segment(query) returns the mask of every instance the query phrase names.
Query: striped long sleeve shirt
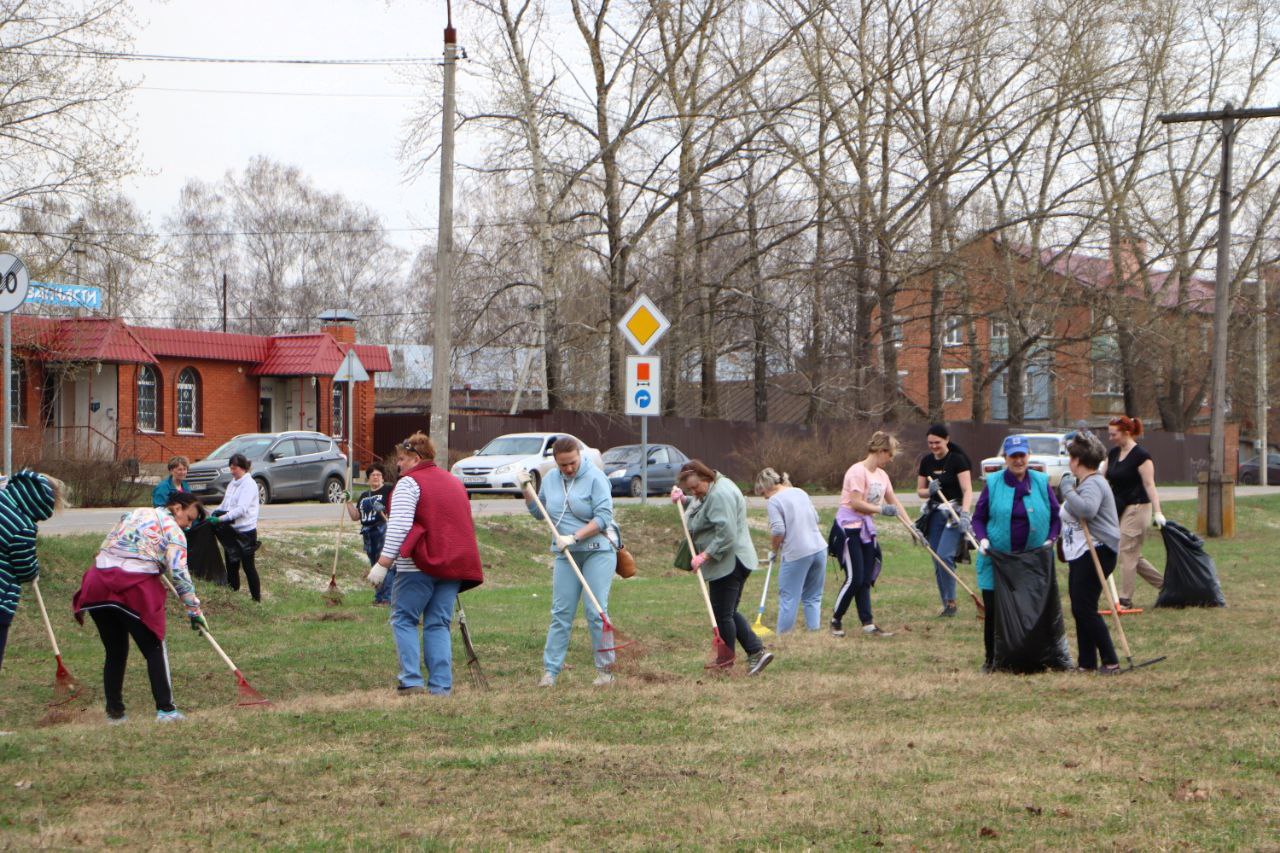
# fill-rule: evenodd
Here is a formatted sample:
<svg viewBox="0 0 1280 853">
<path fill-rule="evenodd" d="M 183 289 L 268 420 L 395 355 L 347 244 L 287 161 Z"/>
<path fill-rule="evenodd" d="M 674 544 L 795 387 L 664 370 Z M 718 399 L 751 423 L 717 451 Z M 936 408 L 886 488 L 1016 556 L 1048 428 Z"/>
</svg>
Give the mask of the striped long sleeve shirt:
<svg viewBox="0 0 1280 853">
<path fill-rule="evenodd" d="M 37 522 L 48 518 L 52 513 L 54 502 L 52 488 L 42 476 L 30 471 L 22 471 L 14 475 L 0 493 L 0 621 L 7 623 L 12 620 L 20 599 L 20 583 L 33 581 L 39 574 L 36 547 Z"/>
</svg>

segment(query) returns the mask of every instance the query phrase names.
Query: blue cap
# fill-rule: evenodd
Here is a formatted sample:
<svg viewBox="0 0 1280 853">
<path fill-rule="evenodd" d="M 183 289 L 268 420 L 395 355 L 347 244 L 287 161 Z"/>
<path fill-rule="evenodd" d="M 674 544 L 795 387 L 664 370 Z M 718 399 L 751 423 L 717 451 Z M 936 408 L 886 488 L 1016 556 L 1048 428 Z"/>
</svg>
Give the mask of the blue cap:
<svg viewBox="0 0 1280 853">
<path fill-rule="evenodd" d="M 1010 435 L 1005 438 L 1002 447 L 1001 454 L 1005 457 L 1016 454 L 1029 454 L 1029 443 L 1025 435 Z"/>
</svg>

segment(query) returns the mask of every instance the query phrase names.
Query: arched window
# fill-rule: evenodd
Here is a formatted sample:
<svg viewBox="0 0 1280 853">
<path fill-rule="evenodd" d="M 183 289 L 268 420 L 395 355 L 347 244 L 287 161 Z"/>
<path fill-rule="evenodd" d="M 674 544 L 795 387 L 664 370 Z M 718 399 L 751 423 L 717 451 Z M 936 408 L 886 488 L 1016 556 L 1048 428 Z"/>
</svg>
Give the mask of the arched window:
<svg viewBox="0 0 1280 853">
<path fill-rule="evenodd" d="M 346 421 L 345 402 L 345 382 L 334 381 L 332 387 L 332 399 L 331 410 L 332 418 L 330 434 L 334 437 L 340 439 L 344 438 Z"/>
<path fill-rule="evenodd" d="M 158 381 L 156 372 L 150 365 L 140 365 L 136 375 L 137 423 L 139 430 L 155 431 L 159 429 Z"/>
<path fill-rule="evenodd" d="M 184 369 L 178 374 L 176 386 L 176 431 L 181 432 L 197 432 L 199 428 L 198 416 L 199 410 L 199 378 L 195 369 L 189 367 Z"/>
<path fill-rule="evenodd" d="M 18 358 L 14 358 L 11 363 L 10 378 L 10 413 L 11 423 L 15 425 L 25 424 L 26 408 L 25 403 L 26 375 L 25 362 Z"/>
</svg>

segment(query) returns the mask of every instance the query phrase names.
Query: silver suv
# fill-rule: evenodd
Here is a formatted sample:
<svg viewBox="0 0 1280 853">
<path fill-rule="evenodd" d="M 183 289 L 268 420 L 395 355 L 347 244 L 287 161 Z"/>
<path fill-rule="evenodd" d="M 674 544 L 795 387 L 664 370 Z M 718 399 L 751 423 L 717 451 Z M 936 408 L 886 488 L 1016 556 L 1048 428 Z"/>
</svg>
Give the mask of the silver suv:
<svg viewBox="0 0 1280 853">
<path fill-rule="evenodd" d="M 185 483 L 187 489 L 200 498 L 222 500 L 231 478 L 228 462 L 232 454 L 241 453 L 253 463 L 250 473 L 256 483 L 262 505 L 274 500 L 319 499 L 334 503 L 341 501 L 345 488 L 346 459 L 329 436 L 312 431 L 291 431 L 279 433 L 257 433 L 238 435 L 224 444 L 204 459 L 191 465 Z"/>
</svg>

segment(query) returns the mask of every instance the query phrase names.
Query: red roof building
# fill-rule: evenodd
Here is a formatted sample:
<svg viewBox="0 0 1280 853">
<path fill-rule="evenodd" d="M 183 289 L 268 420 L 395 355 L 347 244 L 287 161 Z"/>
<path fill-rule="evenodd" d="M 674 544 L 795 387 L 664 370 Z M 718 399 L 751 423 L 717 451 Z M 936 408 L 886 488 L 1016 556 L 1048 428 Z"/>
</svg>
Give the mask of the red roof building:
<svg viewBox="0 0 1280 853">
<path fill-rule="evenodd" d="M 373 382 L 355 383 L 354 442 L 347 439 L 348 384 L 331 379 L 352 347 L 370 375 L 391 369 L 386 347 L 356 344 L 354 327 L 343 324 L 326 326 L 318 333 L 266 336 L 166 328 L 133 327 L 116 318 L 44 318 L 15 315 L 11 414 L 15 428 L 15 456 L 18 463 L 35 463 L 47 455 L 138 461 L 143 467 L 160 472 L 172 456 L 202 459 L 235 434 L 313 429 L 334 436 L 362 464 L 373 459 Z"/>
</svg>

